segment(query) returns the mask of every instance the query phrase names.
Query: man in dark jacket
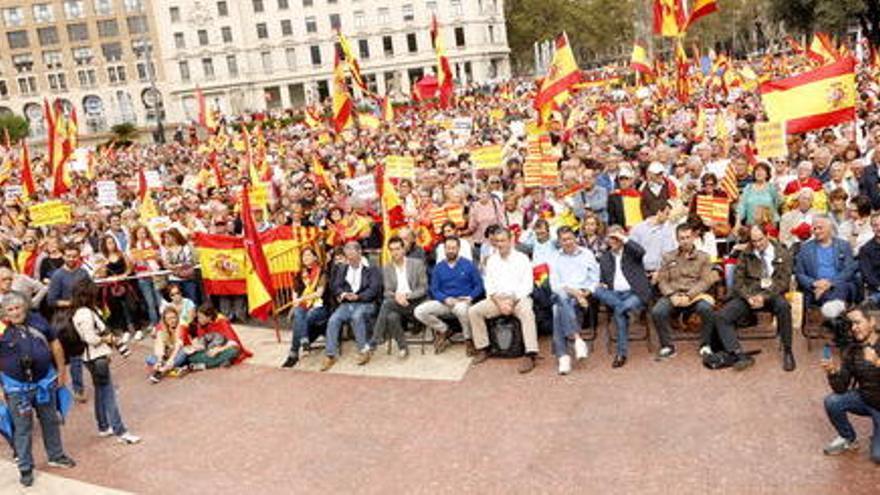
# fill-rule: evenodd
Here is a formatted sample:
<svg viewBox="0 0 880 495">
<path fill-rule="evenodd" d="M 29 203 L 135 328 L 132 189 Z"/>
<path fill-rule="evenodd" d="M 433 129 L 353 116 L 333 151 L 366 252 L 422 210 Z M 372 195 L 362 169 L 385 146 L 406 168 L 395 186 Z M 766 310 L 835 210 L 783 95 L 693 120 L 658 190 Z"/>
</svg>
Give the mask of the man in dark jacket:
<svg viewBox="0 0 880 495">
<path fill-rule="evenodd" d="M 880 305 L 880 214 L 876 214 L 871 217 L 871 225 L 874 233 L 874 237 L 862 246 L 858 253 L 858 257 L 860 272 L 867 289 L 866 299 L 870 301 L 876 305 Z"/>
<path fill-rule="evenodd" d="M 742 370 L 752 365 L 754 361 L 752 357 L 743 353 L 735 331 L 735 324 L 744 317 L 757 311 L 767 310 L 773 313 L 776 318 L 778 331 L 783 345 L 783 368 L 787 371 L 793 371 L 796 365 L 792 352 L 792 321 L 791 306 L 783 295 L 788 291 L 792 273 L 792 259 L 790 253 L 780 243 L 769 240 L 761 226 L 753 226 L 750 230 L 750 243 L 748 248 L 739 256 L 734 275 L 733 295 L 716 315 L 716 329 L 725 351 L 736 354 L 735 369 Z"/>
<path fill-rule="evenodd" d="M 864 167 L 862 174 L 858 182 L 859 190 L 859 194 L 865 196 L 870 199 L 873 211 L 880 210 L 880 176 L 878 176 L 878 161 L 880 161 L 880 142 L 875 147 L 872 157 L 872 162 Z"/>
<path fill-rule="evenodd" d="M 327 323 L 325 357 L 320 370 L 325 371 L 331 368 L 337 360 L 339 340 L 341 328 L 344 323 L 350 323 L 354 332 L 359 352 L 358 364 L 362 365 L 368 363 L 370 356 L 370 348 L 367 334 L 370 322 L 376 311 L 376 305 L 381 294 L 381 276 L 377 267 L 370 265 L 362 255 L 360 245 L 356 242 L 348 242 L 344 248 L 346 264 L 335 271 L 330 286 L 332 296 L 339 304 Z"/>
<path fill-rule="evenodd" d="M 856 433 L 846 415 L 851 414 L 870 417 L 873 422 L 873 435 L 870 452 L 870 457 L 876 464 L 880 464 L 880 335 L 876 332 L 876 319 L 859 308 L 853 308 L 847 315 L 851 325 L 851 334 L 853 342 L 842 351 L 842 361 L 839 366 L 831 359 L 824 359 L 821 363 L 827 374 L 833 393 L 826 396 L 824 403 L 826 414 L 839 435 L 824 448 L 825 455 L 834 455 L 857 449 Z"/>
<path fill-rule="evenodd" d="M 621 226 L 614 225 L 609 228 L 607 236 L 609 249 L 599 257 L 600 273 L 600 283 L 594 294 L 597 299 L 611 308 L 618 333 L 617 344 L 617 352 L 612 365 L 615 369 L 626 364 L 628 347 L 628 327 L 630 315 L 647 306 L 651 299 L 652 290 L 642 262 L 645 251 L 640 245 L 627 239 Z"/>
</svg>

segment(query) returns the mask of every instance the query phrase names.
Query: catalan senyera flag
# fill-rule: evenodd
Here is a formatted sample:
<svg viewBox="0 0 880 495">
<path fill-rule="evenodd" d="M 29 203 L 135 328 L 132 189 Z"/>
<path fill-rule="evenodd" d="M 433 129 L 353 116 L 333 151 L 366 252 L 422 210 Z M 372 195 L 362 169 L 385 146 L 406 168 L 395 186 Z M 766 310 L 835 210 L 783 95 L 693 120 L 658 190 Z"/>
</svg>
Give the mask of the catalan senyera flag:
<svg viewBox="0 0 880 495">
<path fill-rule="evenodd" d="M 342 52 L 343 60 L 348 67 L 352 80 L 365 92 L 370 93 L 361 72 L 357 58 L 354 53 L 348 40 L 339 29 L 337 33 L 339 45 Z"/>
<path fill-rule="evenodd" d="M 453 75 L 450 64 L 445 52 L 445 48 L 442 35 L 435 15 L 432 15 L 431 35 L 434 45 L 435 52 L 437 57 L 437 78 L 440 104 L 441 108 L 447 108 L 450 104 L 454 89 L 453 84 Z"/>
<path fill-rule="evenodd" d="M 253 316 L 264 321 L 270 316 L 273 308 L 273 289 L 271 276 L 268 264 L 251 210 L 249 186 L 245 188 L 242 194 L 241 213 L 244 234 L 245 260 L 245 278 L 249 312 Z"/>
<path fill-rule="evenodd" d="M 737 181 L 735 167 L 733 161 L 730 161 L 726 167 L 724 176 L 721 178 L 720 185 L 722 189 L 727 195 L 730 200 L 734 202 L 738 199 L 740 194 Z"/>
<path fill-rule="evenodd" d="M 637 41 L 634 43 L 631 57 L 630 66 L 633 70 L 650 76 L 654 76 L 653 66 L 643 42 Z"/>
<path fill-rule="evenodd" d="M 198 114 L 199 124 L 207 129 L 209 133 L 213 133 L 217 130 L 218 124 L 215 113 L 209 107 L 204 94 L 200 87 L 196 87 L 196 95 L 198 107 Z"/>
<path fill-rule="evenodd" d="M 534 100 L 534 108 L 539 111 L 539 123 L 544 123 L 545 118 L 555 105 L 560 105 L 569 98 L 572 86 L 581 81 L 581 73 L 577 65 L 566 34 L 564 32 L 557 37 L 555 42 L 556 50 L 547 74 L 543 80 Z"/>
<path fill-rule="evenodd" d="M 682 0 L 654 0 L 653 9 L 653 31 L 655 35 L 669 37 L 676 37 L 683 33 L 685 27 L 686 21 Z"/>
<path fill-rule="evenodd" d="M 22 139 L 21 170 L 20 173 L 24 196 L 32 199 L 36 197 L 36 188 L 31 167 L 29 150 L 26 139 Z"/>
<path fill-rule="evenodd" d="M 688 29 L 692 25 L 700 18 L 718 11 L 717 0 L 694 0 L 694 1 L 691 7 L 691 12 L 685 24 L 683 31 Z"/>
<path fill-rule="evenodd" d="M 707 219 L 717 224 L 726 224 L 729 220 L 729 214 L 730 200 L 726 198 L 717 197 L 705 195 L 698 195 L 696 198 L 696 210 L 697 214 L 700 218 Z"/>
<path fill-rule="evenodd" d="M 809 58 L 818 64 L 823 65 L 831 64 L 840 57 L 840 56 L 831 39 L 827 33 L 815 33 L 809 46 L 806 52 Z"/>
<path fill-rule="evenodd" d="M 770 121 L 786 121 L 788 134 L 805 132 L 814 129 L 838 124 L 854 120 L 856 115 L 855 62 L 854 58 L 844 58 L 836 62 L 802 74 L 780 80 L 763 83 L 759 88 L 765 110 Z"/>
<path fill-rule="evenodd" d="M 677 65 L 676 76 L 676 95 L 680 102 L 685 103 L 689 101 L 690 97 L 690 82 L 689 75 L 690 65 L 680 37 L 676 42 L 675 60 Z"/>
<path fill-rule="evenodd" d="M 304 111 L 304 124 L 311 129 L 315 129 L 319 127 L 322 119 L 316 110 L 310 107 L 306 107 Z"/>
<path fill-rule="evenodd" d="M 333 93 L 332 96 L 333 122 L 335 131 L 339 132 L 353 125 L 353 103 L 351 98 L 345 81 L 344 68 L 337 54 L 334 67 Z"/>
</svg>

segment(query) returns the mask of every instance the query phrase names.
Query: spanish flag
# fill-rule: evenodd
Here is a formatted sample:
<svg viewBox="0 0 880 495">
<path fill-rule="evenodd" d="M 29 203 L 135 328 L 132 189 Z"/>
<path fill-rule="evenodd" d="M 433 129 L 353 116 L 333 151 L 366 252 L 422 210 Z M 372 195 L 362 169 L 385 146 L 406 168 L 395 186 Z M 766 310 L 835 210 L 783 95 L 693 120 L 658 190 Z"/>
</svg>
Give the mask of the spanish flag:
<svg viewBox="0 0 880 495">
<path fill-rule="evenodd" d="M 241 212 L 244 234 L 244 245 L 246 254 L 245 261 L 245 276 L 249 313 L 258 319 L 265 320 L 271 315 L 273 307 L 273 289 L 271 276 L 268 264 L 252 213 L 250 202 L 250 187 L 245 187 L 242 196 L 242 203 Z"/>
<path fill-rule="evenodd" d="M 694 0 L 691 12 L 685 25 L 684 31 L 696 22 L 700 18 L 718 11 L 717 0 Z"/>
<path fill-rule="evenodd" d="M 786 121 L 788 134 L 799 133 L 854 120 L 856 115 L 855 62 L 854 58 L 843 58 L 836 62 L 802 74 L 780 80 L 767 82 L 761 85 L 759 89 L 764 107 L 770 121 Z"/>
<path fill-rule="evenodd" d="M 539 123 L 543 123 L 545 117 L 552 111 L 554 104 L 559 105 L 569 98 L 571 86 L 581 81 L 581 74 L 572 51 L 566 33 L 561 33 L 555 41 L 556 48 L 551 65 L 546 76 L 543 80 L 534 100 L 534 108 L 539 111 Z"/>
<path fill-rule="evenodd" d="M 654 0 L 653 11 L 654 16 L 653 25 L 653 31 L 655 35 L 669 37 L 676 37 L 684 32 L 686 21 L 682 0 Z"/>
<path fill-rule="evenodd" d="M 815 33 L 806 53 L 809 58 L 820 65 L 825 65 L 830 64 L 841 57 L 827 33 Z"/>
<path fill-rule="evenodd" d="M 439 26 L 435 15 L 432 15 L 432 22 L 430 32 L 437 58 L 437 79 L 439 91 L 440 108 L 445 108 L 449 106 L 453 93 L 453 75 L 448 58 L 445 52 L 445 48 L 442 35 L 439 30 Z"/>
<path fill-rule="evenodd" d="M 383 245 L 381 255 L 381 260 L 383 264 L 390 260 L 390 253 L 388 250 L 388 242 L 393 235 L 402 227 L 406 225 L 406 221 L 403 211 L 403 204 L 398 194 L 393 185 L 387 177 L 383 165 L 376 168 L 376 176 L 377 184 L 381 200 Z"/>
<path fill-rule="evenodd" d="M 198 107 L 198 114 L 199 124 L 207 129 L 209 133 L 214 133 L 217 129 L 218 125 L 215 113 L 209 107 L 204 94 L 199 86 L 196 89 L 196 95 Z"/>
<path fill-rule="evenodd" d="M 21 172 L 21 179 L 23 190 L 25 197 L 33 199 L 36 197 L 36 188 L 33 177 L 30 160 L 29 150 L 26 139 L 22 139 Z"/>
<path fill-rule="evenodd" d="M 649 57 L 646 49 L 644 45 L 641 41 L 636 41 L 633 47 L 630 66 L 634 71 L 642 73 L 649 76 L 653 76 L 654 72 L 652 68 L 653 65 Z"/>
<path fill-rule="evenodd" d="M 337 133 L 353 125 L 353 105 L 345 79 L 344 68 L 337 53 L 334 68 L 333 91 L 332 100 L 333 118 L 334 128 Z"/>
<path fill-rule="evenodd" d="M 47 141 L 49 158 L 53 177 L 53 184 L 52 193 L 53 197 L 58 197 L 70 191 L 70 179 L 66 164 L 76 147 L 77 137 L 77 120 L 74 108 L 69 116 L 65 116 L 60 100 L 56 100 L 53 108 L 44 99 L 44 113 L 48 135 Z"/>
</svg>

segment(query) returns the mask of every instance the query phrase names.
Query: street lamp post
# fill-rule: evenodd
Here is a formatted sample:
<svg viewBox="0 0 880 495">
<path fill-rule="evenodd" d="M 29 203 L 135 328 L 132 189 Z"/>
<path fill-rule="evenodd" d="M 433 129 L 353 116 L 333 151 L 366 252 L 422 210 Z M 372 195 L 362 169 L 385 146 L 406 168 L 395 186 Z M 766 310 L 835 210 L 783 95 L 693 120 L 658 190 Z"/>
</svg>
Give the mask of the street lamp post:
<svg viewBox="0 0 880 495">
<path fill-rule="evenodd" d="M 142 51 L 145 57 L 145 62 L 147 65 L 147 72 L 150 84 L 150 88 L 155 98 L 153 108 L 156 120 L 156 130 L 154 134 L 154 141 L 160 144 L 165 144 L 165 134 L 163 122 L 164 112 L 164 100 L 156 85 L 156 78 L 154 65 L 152 59 L 152 45 L 149 40 L 145 40 L 144 47 Z"/>
</svg>

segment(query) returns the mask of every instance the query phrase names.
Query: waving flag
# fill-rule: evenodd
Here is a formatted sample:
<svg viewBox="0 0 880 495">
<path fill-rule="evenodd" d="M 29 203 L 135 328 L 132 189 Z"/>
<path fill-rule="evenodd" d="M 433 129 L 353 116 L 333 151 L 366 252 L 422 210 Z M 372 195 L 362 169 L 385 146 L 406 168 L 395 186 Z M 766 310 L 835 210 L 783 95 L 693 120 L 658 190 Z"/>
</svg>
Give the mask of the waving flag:
<svg viewBox="0 0 880 495">
<path fill-rule="evenodd" d="M 242 200 L 241 213 L 244 233 L 245 261 L 245 276 L 249 313 L 260 320 L 265 320 L 270 316 L 273 308 L 273 289 L 272 280 L 268 264 L 252 213 L 250 201 L 250 187 L 246 187 L 242 193 Z"/>
<path fill-rule="evenodd" d="M 369 93 L 367 85 L 362 75 L 357 58 L 354 53 L 348 40 L 342 33 L 341 30 L 337 30 L 337 35 L 340 49 L 341 49 L 343 60 L 348 67 L 350 75 L 355 83 L 364 91 Z"/>
<path fill-rule="evenodd" d="M 806 53 L 809 58 L 820 65 L 825 65 L 830 64 L 841 57 L 827 33 L 815 33 Z"/>
<path fill-rule="evenodd" d="M 814 129 L 838 124 L 854 120 L 856 115 L 855 60 L 851 58 L 844 58 L 832 64 L 821 67 L 812 71 L 784 79 L 764 83 L 759 88 L 765 110 L 771 122 L 786 121 L 788 134 L 805 132 Z"/>
<path fill-rule="evenodd" d="M 653 65 L 649 57 L 646 49 L 643 43 L 637 40 L 634 44 L 632 52 L 630 66 L 634 71 L 642 73 L 649 76 L 653 76 L 654 72 L 652 68 Z"/>
<path fill-rule="evenodd" d="M 209 133 L 214 133 L 218 127 L 218 123 L 214 111 L 210 109 L 205 97 L 205 96 L 200 87 L 196 87 L 196 93 L 198 108 L 198 114 L 199 124 L 207 129 Z"/>
<path fill-rule="evenodd" d="M 686 22 L 682 0 L 654 0 L 653 9 L 653 31 L 655 35 L 667 37 L 676 37 L 683 33 Z"/>
<path fill-rule="evenodd" d="M 431 35 L 437 57 L 437 77 L 439 92 L 440 105 L 443 109 L 449 106 L 453 92 L 453 75 L 445 49 L 442 35 L 439 30 L 439 26 L 437 22 L 436 16 L 432 16 Z"/>
<path fill-rule="evenodd" d="M 577 65 L 566 34 L 562 33 L 555 39 L 556 49 L 547 74 L 543 80 L 534 100 L 534 108 L 539 111 L 539 123 L 544 123 L 555 105 L 559 105 L 569 98 L 572 86 L 581 81 L 581 73 Z"/>
<path fill-rule="evenodd" d="M 33 199 L 36 195 L 36 187 L 34 182 L 30 160 L 29 150 L 26 139 L 22 139 L 21 172 L 21 179 L 24 195 L 29 198 Z"/>
<path fill-rule="evenodd" d="M 337 52 L 334 68 L 333 90 L 332 101 L 334 130 L 339 132 L 353 125 L 353 103 L 349 93 L 347 85 L 345 81 L 344 68 Z"/>
<path fill-rule="evenodd" d="M 717 0 L 694 0 L 692 7 L 692 10 L 688 18 L 683 31 L 687 29 L 702 17 L 718 11 Z"/>
</svg>

